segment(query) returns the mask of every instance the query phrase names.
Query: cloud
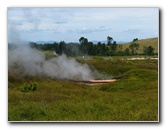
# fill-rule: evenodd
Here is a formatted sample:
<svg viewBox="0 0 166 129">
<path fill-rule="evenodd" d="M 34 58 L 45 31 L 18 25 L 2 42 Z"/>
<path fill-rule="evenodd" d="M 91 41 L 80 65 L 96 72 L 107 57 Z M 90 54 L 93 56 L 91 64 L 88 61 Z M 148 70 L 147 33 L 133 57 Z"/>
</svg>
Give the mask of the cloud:
<svg viewBox="0 0 166 129">
<path fill-rule="evenodd" d="M 45 36 L 47 32 L 48 33 L 52 32 L 52 35 L 56 34 L 55 40 L 65 40 L 59 37 L 70 37 L 72 41 L 74 33 L 76 35 L 89 34 L 89 37 L 95 37 L 95 33 L 99 39 L 103 39 L 103 36 L 110 34 L 122 33 L 135 34 L 146 34 L 142 31 L 148 30 L 152 31 L 148 33 L 153 33 L 158 31 L 158 8 L 8 8 L 8 31 L 13 25 L 19 32 L 35 33 L 39 32 L 38 33 L 42 32 L 44 38 L 51 38 Z M 35 37 L 26 37 L 29 39 Z M 22 34 L 26 35 L 26 33 L 21 34 Z M 45 35 L 44 34 L 45 31 Z"/>
<path fill-rule="evenodd" d="M 107 28 L 103 26 L 99 26 L 99 27 L 90 28 L 84 27 L 80 29 L 69 29 L 68 32 L 73 33 L 79 33 L 86 34 L 98 32 L 108 31 L 112 29 L 108 28 Z"/>
<path fill-rule="evenodd" d="M 68 22 L 66 21 L 58 21 L 54 23 L 58 24 L 64 24 Z"/>
<path fill-rule="evenodd" d="M 122 31 L 125 33 L 133 34 L 137 34 L 142 32 L 142 30 L 138 29 L 130 29 Z"/>
</svg>

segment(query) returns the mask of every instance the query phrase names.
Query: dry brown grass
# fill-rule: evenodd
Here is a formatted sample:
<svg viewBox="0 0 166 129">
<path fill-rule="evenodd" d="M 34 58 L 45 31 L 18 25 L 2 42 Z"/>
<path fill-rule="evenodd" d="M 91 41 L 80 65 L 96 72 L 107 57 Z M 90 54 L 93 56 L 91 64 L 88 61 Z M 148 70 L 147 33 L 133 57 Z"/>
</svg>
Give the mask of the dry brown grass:
<svg viewBox="0 0 166 129">
<path fill-rule="evenodd" d="M 138 54 L 142 54 L 143 52 L 144 45 L 146 47 L 151 46 L 156 49 L 154 49 L 155 54 L 157 52 L 158 54 L 158 38 L 150 38 L 146 39 L 143 39 L 136 41 L 139 45 L 139 49 L 137 51 Z M 128 46 L 132 43 L 130 41 L 129 43 L 123 44 L 119 44 L 117 48 L 117 51 L 125 51 L 127 47 L 128 48 L 130 47 Z"/>
</svg>

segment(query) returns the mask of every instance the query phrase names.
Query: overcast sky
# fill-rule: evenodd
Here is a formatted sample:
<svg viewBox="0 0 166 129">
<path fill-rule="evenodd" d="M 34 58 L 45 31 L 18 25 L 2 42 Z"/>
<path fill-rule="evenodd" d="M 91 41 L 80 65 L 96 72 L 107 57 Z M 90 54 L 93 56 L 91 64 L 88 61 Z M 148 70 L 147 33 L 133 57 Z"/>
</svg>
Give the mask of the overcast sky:
<svg viewBox="0 0 166 129">
<path fill-rule="evenodd" d="M 78 42 L 80 37 L 86 37 L 89 41 L 96 40 L 101 41 L 106 40 L 107 36 L 111 36 L 116 41 L 131 41 L 135 38 L 142 39 L 154 37 L 158 37 L 159 29 L 159 8 L 8 8 L 8 42 L 34 41 L 47 41 L 51 40 L 55 41 Z"/>
</svg>

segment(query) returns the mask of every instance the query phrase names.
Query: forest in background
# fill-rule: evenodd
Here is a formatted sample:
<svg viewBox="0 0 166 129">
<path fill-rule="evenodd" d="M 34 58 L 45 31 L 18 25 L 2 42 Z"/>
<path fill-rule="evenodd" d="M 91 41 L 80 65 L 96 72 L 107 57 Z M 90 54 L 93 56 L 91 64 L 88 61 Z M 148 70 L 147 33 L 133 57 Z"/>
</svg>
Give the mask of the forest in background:
<svg viewBox="0 0 166 129">
<path fill-rule="evenodd" d="M 29 43 L 32 48 L 35 48 L 44 51 L 48 53 L 48 51 L 56 55 L 66 54 L 68 56 L 82 56 L 86 55 L 93 56 L 122 56 L 141 55 L 158 55 L 158 38 L 152 38 L 140 40 L 137 38 L 133 39 L 131 42 L 123 44 L 117 44 L 117 43 L 112 37 L 108 36 L 107 38 L 107 42 L 105 43 L 98 42 L 98 43 L 89 42 L 87 38 L 83 37 L 82 36 L 79 40 L 79 43 L 72 43 L 74 42 L 67 43 L 64 41 L 49 43 L 39 44 L 35 42 L 31 42 Z M 9 48 L 11 48 L 13 44 L 9 44 Z"/>
</svg>

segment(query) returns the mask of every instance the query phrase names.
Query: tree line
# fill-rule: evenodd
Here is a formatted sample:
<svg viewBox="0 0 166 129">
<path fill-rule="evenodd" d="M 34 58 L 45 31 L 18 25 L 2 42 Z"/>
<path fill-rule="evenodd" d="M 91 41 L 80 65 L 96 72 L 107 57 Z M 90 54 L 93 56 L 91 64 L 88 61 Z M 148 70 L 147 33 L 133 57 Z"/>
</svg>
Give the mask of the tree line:
<svg viewBox="0 0 166 129">
<path fill-rule="evenodd" d="M 108 36 L 107 38 L 107 42 L 105 43 L 98 42 L 97 44 L 92 43 L 94 42 L 89 42 L 87 38 L 83 37 L 80 37 L 79 42 L 80 43 L 65 43 L 65 41 L 60 41 L 58 44 L 58 42 L 42 44 L 38 44 L 34 42 L 30 42 L 31 47 L 34 48 L 45 51 L 49 50 L 50 51 L 55 52 L 60 55 L 64 53 L 69 56 L 80 56 L 84 55 L 97 56 L 123 56 L 136 55 L 139 48 L 139 44 L 137 42 L 138 38 L 134 39 L 133 40 L 129 46 L 129 47 L 124 50 L 125 51 L 119 50 L 117 50 L 117 47 L 123 47 L 119 45 L 118 45 L 114 39 L 112 37 Z M 141 54 L 148 55 L 154 55 L 154 48 L 151 46 L 147 46 L 149 47 L 144 47 L 143 53 Z"/>
</svg>

